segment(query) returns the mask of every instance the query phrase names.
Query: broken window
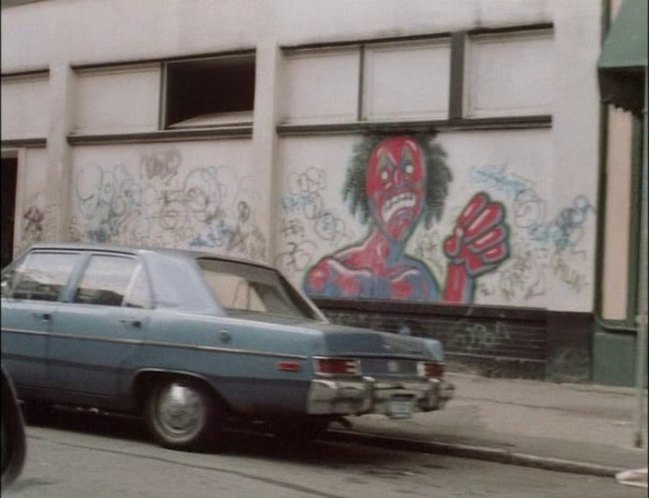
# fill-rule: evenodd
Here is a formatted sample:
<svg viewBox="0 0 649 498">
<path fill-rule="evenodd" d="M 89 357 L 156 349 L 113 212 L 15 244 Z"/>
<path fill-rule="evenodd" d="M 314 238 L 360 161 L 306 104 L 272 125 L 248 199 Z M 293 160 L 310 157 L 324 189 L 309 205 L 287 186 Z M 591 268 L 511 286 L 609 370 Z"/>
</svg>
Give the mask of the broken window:
<svg viewBox="0 0 649 498">
<path fill-rule="evenodd" d="M 171 128 L 226 126 L 251 122 L 254 103 L 255 69 L 254 55 L 237 55 L 166 63 L 166 97 L 165 128 Z"/>
</svg>

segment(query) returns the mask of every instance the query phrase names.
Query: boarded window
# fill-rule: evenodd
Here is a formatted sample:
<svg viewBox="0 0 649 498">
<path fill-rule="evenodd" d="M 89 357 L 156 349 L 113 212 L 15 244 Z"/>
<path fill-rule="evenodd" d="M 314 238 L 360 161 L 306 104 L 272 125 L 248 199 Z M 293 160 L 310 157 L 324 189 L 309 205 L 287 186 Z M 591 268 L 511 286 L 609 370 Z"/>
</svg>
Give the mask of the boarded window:
<svg viewBox="0 0 649 498">
<path fill-rule="evenodd" d="M 148 64 L 116 68 L 86 69 L 77 71 L 77 83 L 75 133 L 89 133 L 143 132 L 157 130 L 159 125 L 160 64 Z"/>
<path fill-rule="evenodd" d="M 542 30 L 527 33 L 474 36 L 470 39 L 466 66 L 467 76 L 465 117 L 489 117 L 551 114 L 551 106 L 554 99 L 554 43 L 551 31 Z"/>
<path fill-rule="evenodd" d="M 48 122 L 50 114 L 49 85 L 49 73 L 39 73 L 35 75 L 19 76 L 7 76 L 2 78 L 1 91 L 1 104 L 2 139 L 17 138 L 43 138 L 47 136 Z"/>
<path fill-rule="evenodd" d="M 357 117 L 358 99 L 359 63 L 360 57 L 358 48 L 347 49 L 303 50 L 287 54 L 285 72 L 285 122 L 299 124 L 305 123 L 342 122 L 355 121 Z"/>
<path fill-rule="evenodd" d="M 367 48 L 365 59 L 364 100 L 363 106 L 365 117 L 371 120 L 426 119 L 446 119 L 448 112 L 450 72 L 450 43 L 448 39 L 419 42 L 380 44 Z"/>
</svg>

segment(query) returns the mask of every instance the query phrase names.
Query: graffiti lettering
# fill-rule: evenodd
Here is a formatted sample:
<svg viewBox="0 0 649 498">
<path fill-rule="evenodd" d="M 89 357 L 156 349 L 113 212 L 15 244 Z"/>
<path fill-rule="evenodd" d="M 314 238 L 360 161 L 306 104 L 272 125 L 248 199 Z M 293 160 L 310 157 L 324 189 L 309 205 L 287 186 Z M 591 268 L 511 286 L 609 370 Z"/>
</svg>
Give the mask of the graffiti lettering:
<svg viewBox="0 0 649 498">
<path fill-rule="evenodd" d="M 511 259 L 503 270 L 499 274 L 499 289 L 506 300 L 511 301 L 523 297 L 527 299 L 536 296 L 545 294 L 545 275 L 543 266 L 540 265 L 536 255 L 544 250 L 538 250 L 524 249 L 519 247 L 514 250 Z"/>
<path fill-rule="evenodd" d="M 219 248 L 223 251 L 257 259 L 264 259 L 266 251 L 266 239 L 255 223 L 252 205 L 241 194 L 241 186 L 246 178 L 239 178 L 227 166 L 191 168 L 186 174 L 182 173 L 182 156 L 176 149 L 141 156 L 139 170 L 120 165 L 109 167 L 90 165 L 80 170 L 75 182 L 77 215 L 70 230 L 76 239 L 94 242 L 111 242 L 138 245 L 182 246 Z"/>
<path fill-rule="evenodd" d="M 176 150 L 170 150 L 141 156 L 141 164 L 144 170 L 147 179 L 151 180 L 155 178 L 160 178 L 165 184 L 177 175 L 181 164 L 181 158 L 180 153 Z"/>
<path fill-rule="evenodd" d="M 576 247 L 583 235 L 583 229 L 582 227 L 590 213 L 595 211 L 589 200 L 584 196 L 578 196 L 573 201 L 571 206 L 560 211 L 554 223 L 558 231 L 556 242 L 557 249 L 562 250 L 569 248 L 574 252 Z"/>
<path fill-rule="evenodd" d="M 522 193 L 531 189 L 531 185 L 529 181 L 507 171 L 507 165 L 488 165 L 481 167 L 473 167 L 471 170 L 471 180 L 477 184 L 489 187 L 492 191 L 496 191 L 502 193 L 511 198 L 515 198 Z"/>
<path fill-rule="evenodd" d="M 302 194 L 315 193 L 326 189 L 326 178 L 324 170 L 312 167 L 301 173 L 290 173 L 288 176 L 288 189 L 292 197 Z"/>
<path fill-rule="evenodd" d="M 33 205 L 28 208 L 23 216 L 25 222 L 23 232 L 23 238 L 30 241 L 30 243 L 36 242 L 42 240 L 44 230 L 43 227 L 43 223 L 45 216 L 43 212 L 39 207 Z"/>
<path fill-rule="evenodd" d="M 291 237 L 304 237 L 305 233 L 305 229 L 304 225 L 300 219 L 284 219 L 282 228 L 280 230 L 284 237 L 288 238 Z"/>
<path fill-rule="evenodd" d="M 276 265 L 281 268 L 286 272 L 290 274 L 303 271 L 312 263 L 312 256 L 317 248 L 316 244 L 310 241 L 303 241 L 298 243 L 294 242 L 288 242 L 287 246 L 287 250 L 279 254 L 276 259 Z"/>
<path fill-rule="evenodd" d="M 589 284 L 585 275 L 580 273 L 569 265 L 561 254 L 555 254 L 552 259 L 552 266 L 553 274 L 562 282 L 568 285 L 574 292 L 579 293 L 583 291 Z"/>
<path fill-rule="evenodd" d="M 309 168 L 304 172 L 300 173 L 290 172 L 287 178 L 287 190 L 288 194 L 281 199 L 281 208 L 287 217 L 283 219 L 280 231 L 284 238 L 285 249 L 278 256 L 277 263 L 284 272 L 291 274 L 303 271 L 311 264 L 318 247 L 316 243 L 311 241 L 303 242 L 304 237 L 315 240 L 320 244 L 339 245 L 351 236 L 343 219 L 337 215 L 335 210 L 326 208 L 321 192 L 327 188 L 326 173 L 323 169 Z"/>
<path fill-rule="evenodd" d="M 496 322 L 494 326 L 490 327 L 481 323 L 474 323 L 466 325 L 463 329 L 454 332 L 449 344 L 449 350 L 472 352 L 490 350 L 500 344 L 511 340 L 511 335 L 506 325 L 502 322 Z"/>
</svg>

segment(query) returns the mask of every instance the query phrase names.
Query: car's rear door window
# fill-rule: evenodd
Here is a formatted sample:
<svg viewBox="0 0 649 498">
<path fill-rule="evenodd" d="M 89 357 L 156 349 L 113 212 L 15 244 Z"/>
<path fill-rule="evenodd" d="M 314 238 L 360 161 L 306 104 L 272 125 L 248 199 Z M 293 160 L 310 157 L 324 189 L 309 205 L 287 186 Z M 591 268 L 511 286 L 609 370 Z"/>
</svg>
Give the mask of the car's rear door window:
<svg viewBox="0 0 649 498">
<path fill-rule="evenodd" d="M 147 275 L 143 265 L 139 264 L 136 268 L 128 288 L 124 301 L 124 306 L 135 308 L 149 308 L 151 305 L 151 294 Z"/>
<path fill-rule="evenodd" d="M 14 270 L 7 275 L 7 281 L 3 282 L 3 294 L 14 299 L 26 299 L 48 301 L 58 301 L 62 289 L 67 283 L 79 258 L 79 254 L 73 253 L 62 253 L 34 252 L 29 254 Z"/>
<path fill-rule="evenodd" d="M 74 302 L 78 303 L 117 306 L 124 304 L 133 307 L 144 307 L 147 303 L 148 290 L 141 266 L 136 258 L 107 255 L 92 255 L 83 273 L 74 297 Z"/>
<path fill-rule="evenodd" d="M 229 312 L 244 311 L 307 318 L 316 318 L 315 313 L 304 300 L 279 273 L 271 269 L 243 263 L 204 258 L 199 258 L 198 262 L 205 278 L 218 302 Z"/>
</svg>

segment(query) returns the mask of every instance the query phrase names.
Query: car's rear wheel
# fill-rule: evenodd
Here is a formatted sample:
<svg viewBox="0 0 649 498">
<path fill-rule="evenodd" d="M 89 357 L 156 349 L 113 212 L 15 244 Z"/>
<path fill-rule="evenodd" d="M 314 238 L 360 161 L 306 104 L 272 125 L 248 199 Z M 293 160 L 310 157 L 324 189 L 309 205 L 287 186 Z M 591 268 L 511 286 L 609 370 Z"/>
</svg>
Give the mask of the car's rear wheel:
<svg viewBox="0 0 649 498">
<path fill-rule="evenodd" d="M 183 379 L 174 379 L 155 383 L 150 390 L 145 404 L 145 416 L 149 427 L 156 441 L 163 446 L 172 449 L 191 449 L 195 448 L 205 441 L 214 427 L 217 417 L 217 410 L 212 394 L 206 387 L 195 381 Z"/>
</svg>

